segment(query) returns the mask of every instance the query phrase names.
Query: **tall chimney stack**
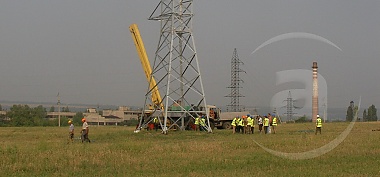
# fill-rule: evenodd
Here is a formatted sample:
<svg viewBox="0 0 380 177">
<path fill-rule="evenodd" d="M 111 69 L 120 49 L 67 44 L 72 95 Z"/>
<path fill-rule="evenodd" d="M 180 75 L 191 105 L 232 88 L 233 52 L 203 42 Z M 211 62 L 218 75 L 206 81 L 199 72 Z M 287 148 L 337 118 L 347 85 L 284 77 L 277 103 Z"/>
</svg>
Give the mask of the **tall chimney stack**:
<svg viewBox="0 0 380 177">
<path fill-rule="evenodd" d="M 312 122 L 316 122 L 317 116 L 319 110 L 318 109 L 318 77 L 317 79 L 318 73 L 318 69 L 317 62 L 313 62 L 313 67 L 312 65 L 313 72 L 312 70 L 313 76 L 313 86 L 312 103 Z"/>
</svg>

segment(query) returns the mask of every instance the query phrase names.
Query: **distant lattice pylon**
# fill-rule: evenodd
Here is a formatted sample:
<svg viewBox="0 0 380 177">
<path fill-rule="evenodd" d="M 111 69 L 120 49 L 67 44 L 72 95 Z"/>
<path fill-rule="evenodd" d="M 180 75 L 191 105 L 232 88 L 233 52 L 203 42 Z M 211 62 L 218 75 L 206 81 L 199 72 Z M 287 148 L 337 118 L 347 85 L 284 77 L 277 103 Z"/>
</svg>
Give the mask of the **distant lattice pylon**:
<svg viewBox="0 0 380 177">
<path fill-rule="evenodd" d="M 286 101 L 286 111 L 285 115 L 287 115 L 287 120 L 292 120 L 292 116 L 297 113 L 293 112 L 294 108 L 295 110 L 296 108 L 294 105 L 295 100 L 292 98 L 291 91 L 289 91 L 287 99 L 283 101 Z"/>
<path fill-rule="evenodd" d="M 227 105 L 228 109 L 233 112 L 238 112 L 242 111 L 242 105 L 240 105 L 240 97 L 245 97 L 241 94 L 240 93 L 240 88 L 242 88 L 241 84 L 245 82 L 240 78 L 240 72 L 245 72 L 244 70 L 240 69 L 240 65 L 244 64 L 239 58 L 237 53 L 237 49 L 235 47 L 231 61 L 231 85 L 228 87 L 226 87 L 231 89 L 230 95 L 229 93 L 227 96 L 224 97 L 230 97 L 231 99 L 231 101 L 229 105 Z"/>
</svg>

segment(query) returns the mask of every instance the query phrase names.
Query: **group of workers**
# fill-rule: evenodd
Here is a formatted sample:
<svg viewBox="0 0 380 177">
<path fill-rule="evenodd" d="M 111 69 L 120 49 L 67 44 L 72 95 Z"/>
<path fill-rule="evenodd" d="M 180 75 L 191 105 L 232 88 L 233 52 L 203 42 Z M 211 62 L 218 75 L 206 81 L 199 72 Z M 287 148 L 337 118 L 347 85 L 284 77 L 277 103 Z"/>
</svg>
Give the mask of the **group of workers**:
<svg viewBox="0 0 380 177">
<path fill-rule="evenodd" d="M 81 135 L 81 139 L 82 143 L 86 141 L 90 143 L 91 142 L 89 138 L 88 139 L 89 128 L 88 124 L 85 118 L 81 118 L 83 119 L 81 120 L 83 124 L 82 123 Z M 72 143 L 74 140 L 74 125 L 72 121 L 70 119 L 68 122 L 69 126 L 70 124 L 69 129 L 69 139 Z"/>
<path fill-rule="evenodd" d="M 270 126 L 272 127 L 274 135 L 276 132 L 276 127 L 278 122 L 277 117 L 268 113 L 268 115 L 263 118 L 260 114 L 254 118 L 253 119 L 249 113 L 245 116 L 236 116 L 231 123 L 232 127 L 233 134 L 235 133 L 250 134 L 254 134 L 254 130 L 256 122 L 256 120 L 259 127 L 259 133 L 265 132 L 263 133 L 268 134 L 271 130 Z M 262 132 L 263 128 L 264 126 L 264 132 L 263 130 Z"/>
<path fill-rule="evenodd" d="M 266 134 L 271 133 L 276 134 L 277 127 L 278 123 L 278 119 L 275 114 L 272 114 L 268 113 L 268 115 L 263 116 L 259 115 L 255 117 L 251 117 L 250 113 L 245 116 L 237 116 L 233 119 L 231 123 L 232 129 L 233 134 L 237 133 L 248 134 L 254 134 L 254 131 L 256 123 L 256 121 L 259 128 L 258 131 L 260 134 L 262 133 Z M 207 131 L 206 120 L 205 116 L 200 116 L 202 117 L 196 117 L 194 123 L 195 127 L 194 128 L 195 131 Z M 316 125 L 316 129 L 315 134 L 320 133 L 321 135 L 322 121 L 319 115 L 317 115 Z M 153 129 L 153 124 L 156 131 L 159 129 L 159 121 L 157 117 L 154 117 L 152 127 L 149 129 Z"/>
<path fill-rule="evenodd" d="M 194 122 L 195 126 L 195 131 L 207 131 L 206 124 L 206 120 L 205 116 L 201 116 L 203 117 L 196 117 Z"/>
<path fill-rule="evenodd" d="M 206 122 L 206 117 L 204 116 L 200 116 L 202 117 L 196 117 L 194 121 L 194 127 L 190 128 L 196 131 L 207 131 Z M 153 130 L 153 128 L 157 131 L 160 127 L 160 123 L 157 117 L 156 117 L 154 118 L 153 118 L 152 122 L 148 124 L 147 130 Z"/>
<path fill-rule="evenodd" d="M 263 116 L 259 115 L 254 118 L 250 118 L 252 117 L 248 114 L 247 116 L 241 116 L 243 117 L 236 116 L 231 123 L 232 127 L 233 134 L 235 133 L 250 134 L 254 134 L 255 122 L 255 118 L 257 121 L 257 123 L 259 127 L 259 133 L 262 133 L 262 129 L 265 134 L 267 134 L 273 132 L 273 134 L 275 134 L 277 129 L 278 121 L 277 117 L 273 114 L 273 116 L 269 112 L 268 115 L 264 116 L 263 120 Z M 322 120 L 319 115 L 317 115 L 316 124 L 316 129 L 315 133 L 317 136 L 317 133 L 321 134 L 322 124 Z M 264 131 L 263 129 L 264 126 Z"/>
</svg>

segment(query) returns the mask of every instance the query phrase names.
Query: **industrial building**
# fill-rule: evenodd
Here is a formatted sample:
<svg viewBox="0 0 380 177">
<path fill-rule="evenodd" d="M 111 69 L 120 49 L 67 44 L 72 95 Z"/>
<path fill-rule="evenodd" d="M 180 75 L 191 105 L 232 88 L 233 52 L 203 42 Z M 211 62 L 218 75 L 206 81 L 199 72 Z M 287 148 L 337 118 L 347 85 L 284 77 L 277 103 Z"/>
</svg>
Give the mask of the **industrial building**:
<svg viewBox="0 0 380 177">
<path fill-rule="evenodd" d="M 120 106 L 117 110 L 107 109 L 102 110 L 102 115 L 100 115 L 96 108 L 88 108 L 85 113 L 83 113 L 84 119 L 85 117 L 89 125 L 117 125 L 123 122 L 131 120 L 137 120 L 140 113 L 142 112 L 138 110 L 132 110 L 128 107 L 124 106 Z M 59 116 L 64 117 L 71 119 L 77 114 L 74 112 L 47 112 L 47 118 L 53 119 L 57 119 Z"/>
</svg>

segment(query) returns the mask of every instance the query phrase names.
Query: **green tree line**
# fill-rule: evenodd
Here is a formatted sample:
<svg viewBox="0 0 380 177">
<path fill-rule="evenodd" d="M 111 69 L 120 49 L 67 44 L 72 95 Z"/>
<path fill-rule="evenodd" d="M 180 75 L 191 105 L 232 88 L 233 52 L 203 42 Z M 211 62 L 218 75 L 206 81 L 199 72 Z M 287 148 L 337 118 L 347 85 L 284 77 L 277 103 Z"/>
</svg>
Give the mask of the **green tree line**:
<svg viewBox="0 0 380 177">
<path fill-rule="evenodd" d="M 375 106 L 375 105 L 372 104 L 368 109 L 364 109 L 362 117 L 363 121 L 377 121 L 378 119 L 377 114 L 377 110 Z M 354 117 L 358 110 L 358 106 L 354 106 L 353 104 L 350 104 L 350 106 L 348 106 L 346 114 L 346 121 L 352 121 Z M 351 103 L 353 103 L 352 101 Z"/>
<path fill-rule="evenodd" d="M 6 115 L 0 115 L 0 126 L 13 126 L 17 127 L 24 126 L 58 126 L 59 124 L 58 119 L 47 119 L 47 113 L 46 108 L 45 108 L 41 105 L 38 106 L 33 108 L 28 106 L 29 105 L 22 105 L 18 104 L 20 105 L 14 105 L 9 109 L 11 110 L 7 111 Z M 81 124 L 81 120 L 83 116 L 83 113 L 79 112 L 74 116 L 73 121 L 75 125 L 79 125 Z M 60 120 L 60 124 L 63 126 L 67 126 L 68 124 L 68 118 L 64 116 L 61 116 Z M 0 106 L 0 110 L 2 110 L 1 104 Z"/>
</svg>

